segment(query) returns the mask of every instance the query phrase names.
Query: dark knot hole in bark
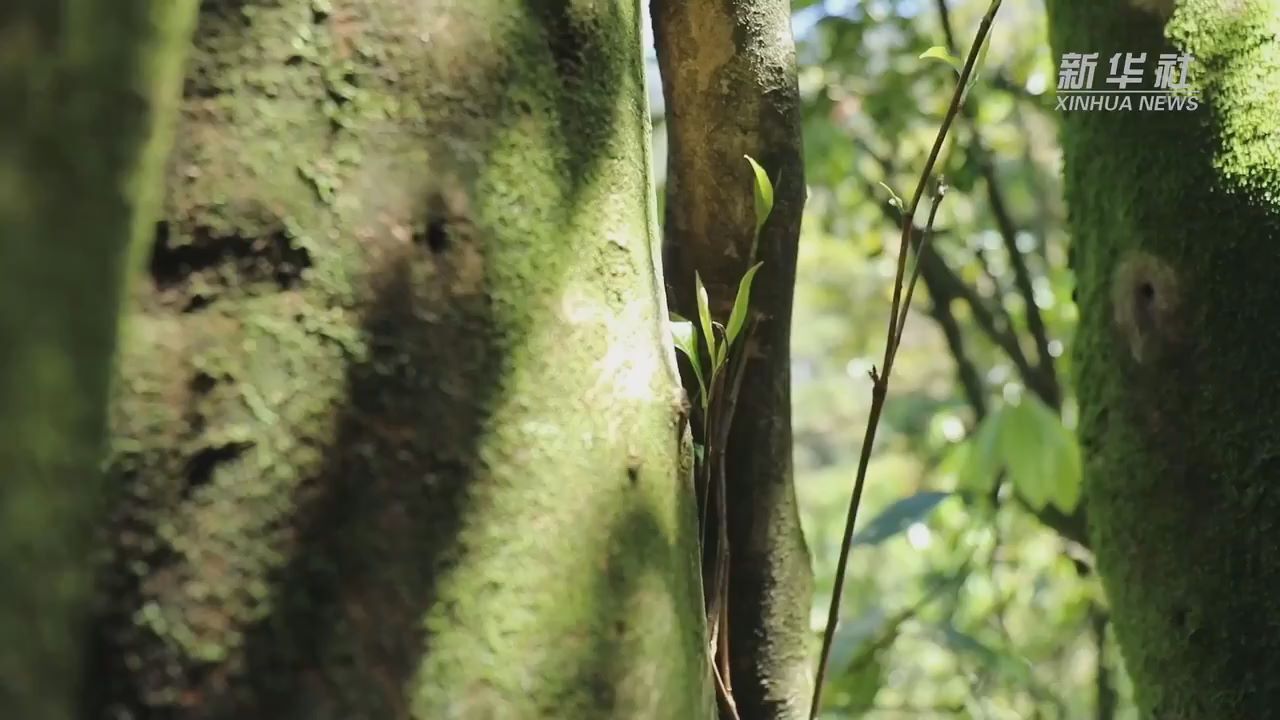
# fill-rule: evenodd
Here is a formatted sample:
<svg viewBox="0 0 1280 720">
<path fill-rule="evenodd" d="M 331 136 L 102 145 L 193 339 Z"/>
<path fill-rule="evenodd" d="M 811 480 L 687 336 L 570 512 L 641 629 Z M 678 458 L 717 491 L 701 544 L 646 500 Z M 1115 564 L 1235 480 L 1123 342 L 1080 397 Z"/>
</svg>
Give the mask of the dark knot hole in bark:
<svg viewBox="0 0 1280 720">
<path fill-rule="evenodd" d="M 427 228 L 422 232 L 416 233 L 414 237 L 415 244 L 425 247 L 433 253 L 438 254 L 442 253 L 448 249 L 450 242 L 447 219 L 436 216 L 428 219 Z"/>
<path fill-rule="evenodd" d="M 1134 313 L 1139 328 L 1144 331 L 1153 330 L 1156 321 L 1154 314 L 1157 308 L 1157 292 L 1152 282 L 1143 280 L 1136 283 L 1134 290 Z"/>
<path fill-rule="evenodd" d="M 190 388 L 193 394 L 198 395 L 207 395 L 217 384 L 216 378 L 207 372 L 199 371 L 192 378 L 190 382 Z"/>
<path fill-rule="evenodd" d="M 1138 251 L 1130 254 L 1118 264 L 1112 283 L 1113 321 L 1123 336 L 1134 359 L 1140 363 L 1150 360 L 1153 352 L 1162 352 L 1162 348 L 1176 342 L 1180 336 L 1180 294 L 1177 274 L 1169 264 L 1151 254 Z"/>
<path fill-rule="evenodd" d="M 252 447 L 252 443 L 244 442 L 235 442 L 203 448 L 188 461 L 185 470 L 187 482 L 184 493 L 188 494 L 200 487 L 209 483 L 213 478 L 215 469 L 220 465 L 234 461 L 241 457 L 248 449 Z"/>
</svg>

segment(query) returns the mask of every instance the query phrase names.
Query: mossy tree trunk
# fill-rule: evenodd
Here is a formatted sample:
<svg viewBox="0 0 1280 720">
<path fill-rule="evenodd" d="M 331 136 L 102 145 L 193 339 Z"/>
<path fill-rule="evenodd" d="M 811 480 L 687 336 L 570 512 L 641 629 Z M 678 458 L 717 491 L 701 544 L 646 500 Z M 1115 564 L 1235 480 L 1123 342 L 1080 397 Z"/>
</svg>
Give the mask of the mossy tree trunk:
<svg viewBox="0 0 1280 720">
<path fill-rule="evenodd" d="M 1280 384 L 1275 380 L 1280 343 L 1280 112 L 1280 1 L 1225 2 L 1220 0 L 1145 0 L 1131 4 L 1055 0 L 1049 4 L 1054 56 L 1067 52 L 1100 53 L 1094 87 L 1102 88 L 1112 53 L 1146 53 L 1147 88 L 1160 53 L 1191 53 L 1190 79 L 1202 90 L 1198 109 L 1174 111 L 1066 112 L 1062 134 L 1081 316 L 1076 356 L 1091 533 L 1117 632 L 1144 716 L 1161 720 L 1243 720 L 1272 716 L 1280 703 L 1280 548 L 1276 534 L 1280 521 Z"/>
<path fill-rule="evenodd" d="M 790 26 L 790 4 L 784 0 L 713 0 L 706 2 L 653 0 L 655 37 L 666 99 L 669 151 L 664 245 L 671 304 L 685 317 L 696 317 L 695 272 L 705 281 L 714 316 L 722 322 L 728 318 L 741 278 L 752 263 L 751 252 L 756 225 L 752 171 L 743 155 L 759 160 L 776 185 L 775 207 L 761 234 L 755 260 L 763 263 L 754 282 L 750 305 L 755 323 L 747 344 L 747 360 L 726 451 L 729 548 L 728 628 L 733 694 L 743 720 L 805 717 L 811 693 L 814 649 L 809 623 L 813 585 L 808 552 L 801 530 L 793 480 L 790 384 L 790 332 L 799 230 L 806 195 L 795 52 Z"/>
<path fill-rule="evenodd" d="M 688 447 L 658 263 L 637 0 L 376 0 L 219 0 L 204 2 L 150 281 L 140 294 L 114 420 L 113 472 L 122 492 L 110 532 L 87 704 L 89 717 L 344 720 L 508 718 L 702 718 L 714 712 L 705 649 Z"/>
<path fill-rule="evenodd" d="M 5 716 L 33 720 L 62 720 L 73 716 L 82 654 L 81 631 L 89 605 L 91 527 L 103 513 L 101 471 L 107 401 L 123 295 L 158 208 L 159 182 L 196 6 L 195 0 L 155 3 L 138 0 L 7 0 L 0 10 L 0 574 L 0 705 Z"/>
</svg>

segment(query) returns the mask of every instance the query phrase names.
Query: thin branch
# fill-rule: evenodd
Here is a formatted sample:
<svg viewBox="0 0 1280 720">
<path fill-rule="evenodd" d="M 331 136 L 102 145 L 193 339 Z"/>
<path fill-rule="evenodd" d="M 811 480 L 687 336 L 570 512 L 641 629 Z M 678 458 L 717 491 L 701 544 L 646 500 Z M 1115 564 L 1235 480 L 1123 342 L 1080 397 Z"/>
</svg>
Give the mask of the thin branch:
<svg viewBox="0 0 1280 720">
<path fill-rule="evenodd" d="M 1032 170 L 1028 174 L 1027 182 L 1032 194 L 1037 200 L 1037 211 L 1031 224 L 1038 236 L 1047 239 L 1053 226 L 1052 193 L 1045 187 L 1044 176 L 1039 170 L 1033 143 L 1027 142 L 1023 154 L 1022 163 Z M 1023 137 L 1032 137 L 1035 131 L 1028 124 L 1028 112 L 1023 108 L 1016 108 L 1013 115 L 1018 132 Z M 1049 264 L 1047 243 L 1041 242 L 1037 249 L 1042 262 Z"/>
<path fill-rule="evenodd" d="M 813 696 L 810 709 L 810 719 L 816 718 L 831 644 L 838 621 L 843 585 L 852 538 L 879 419 L 883 409 L 893 364 L 899 344 L 900 314 L 904 318 L 909 306 L 911 288 L 907 290 L 906 304 L 902 301 L 907 259 L 912 243 L 915 213 L 933 173 L 935 163 L 951 126 L 961 107 L 966 87 L 994 18 L 1002 0 L 993 0 L 980 25 L 959 77 L 946 115 L 943 120 L 903 221 L 891 311 L 882 372 L 873 375 L 872 403 L 844 531 L 832 598 L 819 659 Z M 912 279 L 912 288 L 919 275 L 919 261 Z M 935 203 L 931 216 L 937 211 Z M 929 229 L 926 224 L 926 238 Z"/>
<path fill-rule="evenodd" d="M 1010 324 L 1004 328 L 1012 340 L 1006 343 L 998 341 L 1014 362 L 1025 385 L 1050 407 L 1061 409 L 1062 393 L 1049 346 L 1048 334 L 1034 296 L 1034 290 L 1024 254 L 1017 248 L 1016 229 L 1003 198 L 991 158 L 971 109 L 966 106 L 961 111 L 970 128 L 972 141 L 968 151 L 974 153 L 988 192 L 988 200 L 1014 271 L 1015 285 L 1026 306 L 1027 324 L 1035 343 L 1039 362 L 1034 370 L 1023 354 Z M 1088 542 L 1083 512 L 1064 513 L 1049 505 L 1033 514 L 1064 537 L 1086 546 Z M 955 39 L 946 0 L 935 0 L 946 43 L 951 52 L 955 53 Z M 995 339 L 988 327 L 992 319 L 979 314 L 977 305 L 972 305 L 975 321 Z M 1001 483 L 998 479 L 993 492 L 998 492 Z M 1010 318 L 1000 305 L 1004 318 Z M 961 282 L 960 286 L 967 291 L 968 286 Z"/>
<path fill-rule="evenodd" d="M 986 337 L 1002 350 L 1014 365 L 1025 385 L 1031 387 L 1034 370 L 1009 326 L 1003 325 L 989 309 L 988 300 L 961 279 L 947 264 L 934 248 L 927 248 L 921 253 L 918 239 L 913 247 L 921 264 L 921 277 L 934 303 L 934 310 L 944 306 L 954 326 L 950 331 L 946 323 L 939 323 L 947 336 L 960 331 L 959 324 L 950 313 L 949 304 L 952 300 L 961 299 L 969 306 L 975 322 Z M 1083 517 L 1079 512 L 1067 514 L 1050 505 L 1038 510 L 1032 508 L 1019 496 L 1020 503 L 1044 524 L 1064 537 L 1085 547 L 1089 544 Z M 985 394 L 980 375 L 966 354 L 956 354 L 956 346 L 948 339 L 958 366 L 963 367 L 968 379 L 963 381 L 970 404 L 974 407 L 978 420 L 986 414 Z M 899 220 L 899 212 L 890 202 L 878 203 L 885 217 L 896 224 Z M 875 196 L 879 189 L 868 181 L 864 183 L 869 194 Z M 917 226 L 914 233 L 923 236 L 924 229 Z M 931 234 L 937 237 L 942 232 L 936 229 Z M 997 482 L 993 494 L 1001 483 Z"/>
<path fill-rule="evenodd" d="M 913 248 L 917 253 L 923 279 L 932 297 L 939 300 L 943 298 L 963 300 L 969 307 L 975 322 L 992 343 L 1002 350 L 1014 365 L 1026 385 L 1032 386 L 1035 371 L 1022 349 L 1010 324 L 991 309 L 991 302 L 962 280 L 946 263 L 936 250 L 920 253 L 917 241 Z M 879 204 L 883 215 L 896 224 L 901 220 L 897 207 L 886 201 Z M 864 181 L 867 192 L 874 196 L 878 190 L 868 181 Z M 919 235 L 922 229 L 917 227 L 914 232 Z M 933 235 L 939 235 L 943 231 L 935 230 Z"/>
<path fill-rule="evenodd" d="M 1007 251 L 1014 274 L 1015 285 L 1024 302 L 1027 325 L 1034 341 L 1038 357 L 1038 371 L 1036 375 L 1036 384 L 1031 387 L 1048 406 L 1059 410 L 1061 406 L 1061 391 L 1058 381 L 1053 357 L 1049 349 L 1048 333 L 1035 298 L 1034 288 L 1025 256 L 1017 244 L 1017 232 L 1008 213 L 990 159 L 978 162 L 988 191 L 988 200 Z M 974 132 L 974 143 L 981 143 L 975 127 Z M 974 151 L 986 156 L 985 150 L 978 147 Z"/>
<path fill-rule="evenodd" d="M 945 184 L 939 183 L 932 202 L 922 238 L 915 250 L 917 257 L 911 278 L 908 284 L 901 314 L 898 320 L 897 328 L 894 332 L 894 344 L 893 353 L 889 359 L 896 355 L 900 345 L 908 312 L 915 288 L 920 277 L 922 264 L 921 259 L 930 252 L 929 242 L 932 236 L 935 219 L 942 200 L 945 196 L 946 188 Z M 890 363 L 886 361 L 886 374 Z M 914 232 L 909 231 L 913 237 Z"/>
<path fill-rule="evenodd" d="M 961 327 L 950 307 L 951 297 L 939 297 L 926 275 L 924 281 L 932 299 L 929 314 L 941 330 L 955 364 L 957 376 L 964 393 L 967 402 L 973 411 L 975 422 L 980 422 L 987 414 L 987 402 L 985 385 L 966 347 Z"/>
<path fill-rule="evenodd" d="M 1044 93 L 1036 94 L 1029 91 L 1023 84 L 1018 82 L 1002 71 L 996 70 L 989 74 L 988 84 L 992 88 L 1007 93 L 1016 99 L 1024 101 L 1038 110 L 1048 112 L 1052 110 L 1052 104 L 1050 96 Z M 950 18 L 949 11 L 945 4 L 948 0 L 936 0 L 939 11 L 939 17 L 948 50 L 954 55 L 956 51 L 956 46 Z"/>
<path fill-rule="evenodd" d="M 965 395 L 966 400 L 974 412 L 974 420 L 979 423 L 987 413 L 986 389 L 978 368 L 968 353 L 962 328 L 951 307 L 951 303 L 961 296 L 953 291 L 956 284 L 963 284 L 957 276 L 949 284 L 943 276 L 952 272 L 935 250 L 916 246 L 915 251 L 922 278 L 931 300 L 929 313 L 942 332 L 956 367 L 957 376 Z M 894 209 L 886 203 L 884 209 L 890 219 L 894 218 Z M 930 236 L 936 236 L 943 232 L 931 227 Z"/>
<path fill-rule="evenodd" d="M 956 52 L 956 41 L 950 17 L 949 9 L 947 5 L 947 0 L 936 0 L 936 5 L 938 9 L 938 16 L 942 29 L 947 49 L 953 56 Z"/>
<path fill-rule="evenodd" d="M 948 292 L 963 300 L 969 307 L 975 323 L 992 342 L 1003 351 L 1018 371 L 1019 375 L 1029 387 L 1033 384 L 1036 370 L 1026 356 L 1010 323 L 993 313 L 987 300 L 957 275 L 934 250 L 923 258 L 936 277 L 939 284 L 946 286 Z M 996 306 L 1001 307 L 997 301 Z"/>
<path fill-rule="evenodd" d="M 1026 384 L 1050 407 L 1057 409 L 1061 407 L 1061 391 L 1049 346 L 1048 332 L 1037 304 L 1030 272 L 1024 255 L 1017 245 L 1017 228 L 1008 210 L 991 158 L 971 109 L 966 106 L 961 109 L 961 114 L 969 126 L 972 140 L 968 150 L 975 159 L 987 190 L 988 202 L 1014 272 L 1014 284 L 1025 305 L 1026 321 L 1037 350 L 1038 366 Z M 948 49 L 955 54 L 955 41 L 946 0 L 936 0 L 939 19 Z"/>
</svg>

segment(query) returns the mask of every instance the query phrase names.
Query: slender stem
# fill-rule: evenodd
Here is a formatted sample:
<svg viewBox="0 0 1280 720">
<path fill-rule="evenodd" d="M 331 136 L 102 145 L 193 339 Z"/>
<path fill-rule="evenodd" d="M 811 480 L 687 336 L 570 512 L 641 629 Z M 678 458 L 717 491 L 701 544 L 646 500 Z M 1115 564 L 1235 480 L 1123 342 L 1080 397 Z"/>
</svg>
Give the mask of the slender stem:
<svg viewBox="0 0 1280 720">
<path fill-rule="evenodd" d="M 932 298 L 938 301 L 945 299 L 962 299 L 969 307 L 975 322 L 990 341 L 1003 351 L 1018 371 L 1020 377 L 1028 387 L 1035 387 L 1035 369 L 1023 352 L 1006 313 L 993 313 L 992 304 L 999 310 L 1002 306 L 981 294 L 958 276 L 937 252 L 921 253 L 916 245 L 914 249 L 921 265 L 921 273 Z M 880 204 L 882 214 L 896 224 L 900 221 L 900 215 L 895 206 L 885 202 Z M 877 192 L 875 185 L 868 181 L 864 183 L 871 196 Z M 940 235 L 943 231 L 936 228 L 931 232 L 935 236 Z M 913 234 L 920 234 L 923 228 L 916 228 Z"/>
<path fill-rule="evenodd" d="M 872 403 L 847 516 L 829 612 L 819 659 L 809 718 L 816 718 L 820 704 L 822 688 L 832 641 L 838 621 L 843 586 L 856 518 L 863 491 L 872 448 L 887 392 L 888 383 L 898 343 L 899 314 L 905 311 L 903 296 L 907 256 L 910 250 L 915 213 L 929 181 L 946 135 L 960 109 L 968 82 L 994 18 L 1001 4 L 1001 0 L 993 0 L 980 25 L 963 67 L 950 103 L 904 218 L 882 373 L 873 374 Z"/>
<path fill-rule="evenodd" d="M 966 390 L 979 422 L 986 412 L 983 384 L 972 361 L 964 353 L 962 333 L 948 306 L 951 300 L 961 300 L 967 304 L 979 329 L 1010 359 L 1028 388 L 1034 387 L 1034 369 L 1023 353 L 1009 326 L 1002 326 L 989 307 L 991 300 L 981 295 L 962 280 L 934 248 L 921 253 L 918 242 L 913 248 L 920 263 L 920 275 L 934 303 L 933 315 L 943 330 L 958 365 L 962 367 L 962 377 Z M 1081 513 L 1066 514 L 1049 505 L 1039 510 L 1029 507 L 1021 497 L 1018 502 L 1042 522 L 1066 538 L 1087 547 L 1088 543 Z M 895 224 L 901 219 L 897 207 L 883 201 L 880 206 L 883 215 Z M 868 194 L 874 196 L 878 189 L 873 183 L 865 182 Z M 930 237 L 938 237 L 944 232 L 935 227 L 929 231 Z M 913 234 L 924 236 L 924 228 L 917 227 Z"/>
<path fill-rule="evenodd" d="M 949 304 L 952 298 L 937 292 L 934 284 L 926 274 L 924 278 L 926 288 L 932 300 L 930 311 L 935 323 L 941 330 L 956 367 L 957 377 L 964 391 L 966 400 L 973 411 L 975 424 L 981 422 L 987 413 L 986 387 L 966 347 L 963 332 Z"/>
<path fill-rule="evenodd" d="M 900 345 L 910 304 L 921 272 L 923 255 L 931 248 L 928 247 L 937 213 L 945 193 L 945 186 L 940 186 L 934 196 L 926 223 L 923 237 L 916 250 L 917 259 L 913 269 L 913 273 L 907 286 L 902 311 L 897 321 L 897 328 L 894 335 L 894 353 L 895 357 Z"/>
<path fill-rule="evenodd" d="M 988 203 L 1007 253 L 1014 276 L 1014 286 L 1024 303 L 1027 325 L 1036 348 L 1037 360 L 1035 371 L 1024 378 L 1029 388 L 1051 407 L 1057 409 L 1061 404 L 1061 393 L 1052 356 L 1050 352 L 1048 331 L 1036 302 L 1031 274 L 1024 253 L 1017 246 L 1017 228 L 1007 207 L 990 154 L 986 147 L 971 108 L 966 107 L 960 112 L 970 128 L 972 139 L 969 151 L 976 161 L 987 191 Z M 946 0 L 937 0 L 938 15 L 948 49 L 955 53 L 955 41 Z"/>
</svg>

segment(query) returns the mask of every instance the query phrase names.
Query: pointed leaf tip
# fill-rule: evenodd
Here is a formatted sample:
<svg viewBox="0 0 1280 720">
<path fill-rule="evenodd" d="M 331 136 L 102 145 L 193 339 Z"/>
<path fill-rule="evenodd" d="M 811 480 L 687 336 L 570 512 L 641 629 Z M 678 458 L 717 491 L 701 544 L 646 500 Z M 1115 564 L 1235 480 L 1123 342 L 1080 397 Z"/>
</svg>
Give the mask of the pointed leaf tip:
<svg viewBox="0 0 1280 720">
<path fill-rule="evenodd" d="M 961 74 L 963 67 L 963 63 L 959 58 L 953 55 L 944 46 L 932 46 L 919 55 L 919 59 L 933 59 L 942 61 L 950 65 L 957 74 Z"/>
<path fill-rule="evenodd" d="M 714 361 L 717 355 L 717 344 L 714 332 L 709 305 L 709 299 L 707 291 L 699 273 L 695 272 L 695 285 L 700 325 L 707 348 L 713 362 L 714 371 Z"/>
<path fill-rule="evenodd" d="M 771 212 L 774 202 L 774 186 L 767 173 L 757 161 L 749 155 L 743 155 L 750 164 L 754 173 L 755 179 L 754 187 L 755 195 L 756 232 L 759 233 Z"/>
<path fill-rule="evenodd" d="M 852 545 L 876 545 L 908 529 L 911 525 L 924 519 L 944 500 L 952 496 L 950 492 L 924 491 L 892 503 L 853 537 Z"/>
</svg>

